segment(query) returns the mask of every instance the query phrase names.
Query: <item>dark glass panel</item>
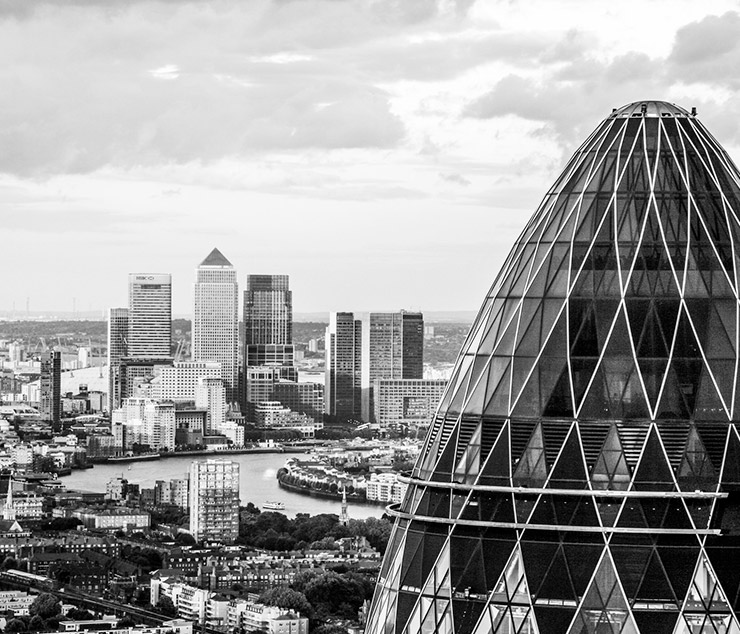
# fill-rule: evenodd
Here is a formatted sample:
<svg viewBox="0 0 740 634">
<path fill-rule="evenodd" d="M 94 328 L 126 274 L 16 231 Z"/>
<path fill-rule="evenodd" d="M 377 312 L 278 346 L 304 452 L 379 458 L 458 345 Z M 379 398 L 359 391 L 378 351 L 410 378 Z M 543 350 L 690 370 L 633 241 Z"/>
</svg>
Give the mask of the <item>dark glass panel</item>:
<svg viewBox="0 0 740 634">
<path fill-rule="evenodd" d="M 541 423 L 533 431 L 526 448 L 523 452 L 517 464 L 513 477 L 513 485 L 539 488 L 544 486 L 547 476 L 548 469 L 547 465 Z"/>
<path fill-rule="evenodd" d="M 634 618 L 640 632 L 652 634 L 672 634 L 674 630 L 679 614 L 678 609 L 674 612 L 668 611 L 637 611 L 633 611 Z"/>
<path fill-rule="evenodd" d="M 653 548 L 646 545 L 618 545 L 612 544 L 610 549 L 616 568 L 618 574 L 626 595 L 628 599 L 633 600 L 636 596 L 639 588 Z"/>
<path fill-rule="evenodd" d="M 479 481 L 480 484 L 507 486 L 510 482 L 510 460 L 509 441 L 508 424 L 501 431 L 497 441 L 492 449 L 481 470 Z M 486 424 L 484 427 L 484 436 L 485 432 Z"/>
<path fill-rule="evenodd" d="M 675 372 L 679 390 L 685 402 L 685 406 L 689 413 L 693 413 L 702 373 L 703 363 L 700 359 L 694 359 L 680 358 L 675 356 L 671 367 Z"/>
<path fill-rule="evenodd" d="M 662 546 L 659 544 L 657 548 L 662 563 L 672 587 L 675 595 L 680 600 L 685 597 L 693 575 L 700 550 L 697 543 L 695 547 L 681 546 Z M 696 543 L 695 538 L 691 538 Z"/>
<path fill-rule="evenodd" d="M 637 596 L 638 600 L 649 602 L 673 603 L 678 611 L 683 598 L 678 598 L 673 595 L 673 590 L 664 570 L 659 557 L 655 551 L 643 575 L 643 578 Z"/>
<path fill-rule="evenodd" d="M 675 490 L 672 472 L 659 438 L 657 428 L 652 427 L 648 436 L 639 465 L 635 471 L 633 482 L 635 490 L 644 491 L 652 490 L 659 491 L 666 491 Z"/>
<path fill-rule="evenodd" d="M 706 550 L 711 565 L 730 605 L 735 612 L 740 612 L 740 576 L 737 572 L 737 563 L 740 559 L 740 537 L 707 537 Z"/>
<path fill-rule="evenodd" d="M 624 501 L 622 510 L 616 525 L 622 528 L 629 528 L 648 529 L 648 523 L 643 511 L 643 505 L 639 499 L 629 498 Z"/>
<path fill-rule="evenodd" d="M 516 544 L 517 539 L 515 530 L 503 529 L 488 529 L 483 534 L 483 557 L 485 568 L 487 589 L 493 589 L 505 566 Z"/>
<path fill-rule="evenodd" d="M 510 425 L 511 458 L 514 464 L 518 464 L 523 453 L 528 444 L 536 426 L 535 422 L 524 420 L 520 420 Z"/>
<path fill-rule="evenodd" d="M 618 431 L 621 444 L 628 465 L 634 470 L 635 467 L 642 453 L 643 448 L 648 431 L 647 426 L 643 423 L 618 423 L 616 425 Z"/>
<path fill-rule="evenodd" d="M 695 425 L 696 431 L 700 438 L 708 455 L 718 474 L 722 464 L 725 448 L 727 436 L 727 425 L 720 423 L 698 423 Z"/>
<path fill-rule="evenodd" d="M 396 607 L 395 632 L 401 632 L 407 622 L 416 603 L 417 599 L 417 595 L 407 592 L 399 592 Z"/>
<path fill-rule="evenodd" d="M 663 388 L 661 399 L 658 408 L 658 418 L 662 420 L 671 419 L 689 419 L 691 412 L 684 389 L 688 390 L 690 395 L 692 388 L 690 385 L 684 388 L 679 381 L 675 368 L 671 367 L 668 371 Z"/>
<path fill-rule="evenodd" d="M 631 478 L 630 472 L 619 437 L 616 426 L 612 425 L 591 473 L 592 488 L 599 490 L 628 490 Z"/>
<path fill-rule="evenodd" d="M 608 421 L 582 421 L 577 422 L 579 430 L 584 454 L 589 472 L 593 469 L 606 439 L 612 426 Z"/>
<path fill-rule="evenodd" d="M 582 402 L 579 417 L 580 420 L 589 419 L 607 419 L 618 416 L 620 412 L 613 410 L 603 369 L 599 368 L 596 372 L 590 388 Z"/>
<path fill-rule="evenodd" d="M 548 571 L 551 567 L 560 548 L 558 543 L 554 541 L 550 542 L 546 541 L 535 541 L 524 539 L 521 542 L 522 561 L 524 565 L 526 575 L 529 582 L 529 590 L 536 599 L 539 595 L 539 589 L 545 579 Z"/>
<path fill-rule="evenodd" d="M 573 588 L 566 560 L 560 548 L 551 559 L 551 564 L 539 588 L 539 591 L 535 593 L 536 599 L 542 599 L 568 601 L 576 605 L 579 598 Z"/>
<path fill-rule="evenodd" d="M 558 519 L 562 525 L 569 512 L 570 517 L 568 524 L 574 526 L 599 526 L 599 520 L 595 503 L 593 499 L 589 497 L 582 497 L 558 496 L 555 500 L 555 508 Z M 576 507 L 571 511 L 570 506 Z"/>
<path fill-rule="evenodd" d="M 620 500 L 613 498 L 596 498 L 596 506 L 604 526 L 610 527 L 614 525 L 622 507 L 622 503 Z"/>
<path fill-rule="evenodd" d="M 515 403 L 525 384 L 530 377 L 530 373 L 535 376 L 538 371 L 531 372 L 537 358 L 533 357 L 526 357 L 518 355 L 513 358 L 512 374 L 511 395 L 512 406 Z M 523 404 L 524 408 L 530 411 L 530 415 L 535 416 L 539 414 L 538 399 L 527 404 Z M 519 415 L 527 415 L 523 413 Z"/>
<path fill-rule="evenodd" d="M 533 509 L 538 497 L 536 494 L 522 494 L 518 493 L 514 495 L 517 522 L 521 523 L 526 522 L 532 512 Z"/>
<path fill-rule="evenodd" d="M 539 634 L 562 634 L 567 631 L 575 613 L 575 608 L 565 607 L 549 607 L 534 605 L 534 612 L 537 619 L 537 623 Z"/>
<path fill-rule="evenodd" d="M 481 601 L 459 600 L 453 598 L 452 605 L 454 625 L 456 634 L 468 634 L 472 633 L 484 608 L 485 604 Z"/>
<path fill-rule="evenodd" d="M 734 385 L 735 362 L 722 360 L 708 360 L 708 363 L 719 386 L 720 393 L 706 368 L 702 365 L 703 369 L 701 381 L 697 395 L 694 412 L 695 420 L 720 420 L 729 418 L 729 411 L 723 403 L 722 396 L 726 398 L 724 402 L 729 404 L 732 399 L 732 392 Z"/>
<path fill-rule="evenodd" d="M 547 462 L 550 465 L 554 464 L 572 425 L 572 421 L 549 420 L 544 418 L 542 426 Z"/>
<path fill-rule="evenodd" d="M 511 366 L 507 365 L 500 380 L 492 393 L 484 411 L 484 416 L 506 416 L 509 410 Z M 489 380 L 489 393 L 494 384 Z"/>
<path fill-rule="evenodd" d="M 711 510 L 713 505 L 710 500 L 702 499 L 686 499 L 685 503 L 691 516 L 695 526 L 697 529 L 702 530 L 707 529 Z"/>
<path fill-rule="evenodd" d="M 560 454 L 551 471 L 548 487 L 554 488 L 577 489 L 586 488 L 588 481 L 581 444 L 576 426 L 572 426 L 570 433 L 562 446 Z M 550 435 L 546 433 L 546 437 L 550 442 Z"/>
<path fill-rule="evenodd" d="M 729 435 L 722 474 L 721 480 L 723 489 L 730 490 L 736 490 L 740 489 L 740 440 L 734 427 L 732 425 L 728 430 Z"/>
<path fill-rule="evenodd" d="M 569 316 L 571 351 L 571 357 L 598 357 L 600 352 L 599 340 L 596 325 L 596 317 L 592 300 L 571 300 L 569 304 Z"/>
<path fill-rule="evenodd" d="M 575 592 L 577 596 L 582 596 L 586 589 L 587 584 L 593 574 L 600 556 L 603 550 L 603 544 L 587 544 L 582 533 L 574 538 L 574 542 L 565 542 L 563 545 L 563 551 Z"/>
<path fill-rule="evenodd" d="M 542 409 L 540 403 L 540 375 L 543 371 L 543 361 L 534 370 L 528 379 L 527 383 L 518 395 L 512 394 L 512 400 L 517 399 L 511 414 L 514 418 L 521 418 L 538 417 L 541 413 Z"/>
<path fill-rule="evenodd" d="M 556 517 L 554 504 L 552 495 L 544 495 L 539 499 L 531 516 L 528 521 L 529 524 L 538 525 L 546 525 L 555 526 L 559 523 Z"/>
<path fill-rule="evenodd" d="M 570 384 L 570 375 L 566 366 L 563 370 L 548 399 L 543 412 L 544 416 L 560 417 L 564 418 L 571 417 L 574 415 Z"/>
</svg>

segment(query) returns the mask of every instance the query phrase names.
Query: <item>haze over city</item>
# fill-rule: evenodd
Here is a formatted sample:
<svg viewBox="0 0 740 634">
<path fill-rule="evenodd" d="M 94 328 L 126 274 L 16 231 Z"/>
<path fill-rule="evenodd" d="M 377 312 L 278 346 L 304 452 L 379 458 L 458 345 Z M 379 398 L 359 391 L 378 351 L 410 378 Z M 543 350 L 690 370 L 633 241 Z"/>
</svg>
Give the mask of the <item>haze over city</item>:
<svg viewBox="0 0 740 634">
<path fill-rule="evenodd" d="M 297 312 L 413 308 L 421 310 L 475 310 L 510 246 L 574 145 L 614 107 L 652 95 L 694 107 L 732 154 L 740 144 L 736 115 L 740 22 L 734 2 L 500 2 L 380 0 L 349 2 L 132 1 L 117 3 L 88 1 L 62 2 L 0 2 L 0 89 L 7 97 L 0 108 L 0 209 L 4 222 L 4 260 L 2 310 L 55 310 L 80 311 L 125 304 L 126 274 L 135 270 L 173 273 L 173 313 L 187 315 L 192 301 L 193 269 L 215 245 L 232 260 L 242 280 L 247 273 L 281 272 L 292 276 Z"/>
</svg>

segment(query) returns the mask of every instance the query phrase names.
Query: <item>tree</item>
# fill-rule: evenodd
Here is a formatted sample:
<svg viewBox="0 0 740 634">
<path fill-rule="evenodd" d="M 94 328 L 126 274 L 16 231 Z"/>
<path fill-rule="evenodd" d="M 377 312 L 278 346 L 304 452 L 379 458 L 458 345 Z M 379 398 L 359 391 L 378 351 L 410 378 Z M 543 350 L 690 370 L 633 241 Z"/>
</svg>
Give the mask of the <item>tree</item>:
<svg viewBox="0 0 740 634">
<path fill-rule="evenodd" d="M 314 608 L 318 616 L 339 616 L 353 619 L 357 618 L 357 612 L 365 599 L 365 588 L 354 578 L 341 575 L 331 571 L 327 571 L 316 576 L 305 585 L 305 596 Z"/>
<path fill-rule="evenodd" d="M 18 568 L 18 563 L 16 559 L 12 557 L 6 557 L 2 563 L 2 570 L 9 570 Z"/>
<path fill-rule="evenodd" d="M 92 620 L 95 616 L 87 610 L 78 608 L 71 608 L 67 613 L 67 617 L 73 620 Z"/>
<path fill-rule="evenodd" d="M 5 627 L 5 632 L 11 634 L 11 633 L 24 632 L 27 630 L 26 624 L 22 620 L 18 618 L 14 618 L 7 623 Z"/>
<path fill-rule="evenodd" d="M 319 626 L 312 630 L 312 634 L 348 634 L 348 630 L 340 625 L 332 624 L 327 624 Z"/>
<path fill-rule="evenodd" d="M 132 627 L 136 625 L 136 623 L 129 615 L 125 616 L 117 622 L 117 628 L 122 629 Z"/>
<path fill-rule="evenodd" d="M 191 534 L 183 532 L 179 532 L 175 538 L 175 542 L 180 545 L 194 545 L 197 543 L 195 539 Z"/>
<path fill-rule="evenodd" d="M 159 600 L 156 606 L 157 611 L 161 613 L 164 616 L 172 617 L 176 617 L 178 614 L 177 610 L 171 598 L 165 595 L 162 595 Z"/>
<path fill-rule="evenodd" d="M 298 612 L 303 616 L 310 617 L 313 612 L 312 607 L 304 594 L 293 589 L 281 587 L 274 587 L 263 592 L 260 596 L 259 601 L 267 605 L 271 605 L 288 609 Z"/>
<path fill-rule="evenodd" d="M 39 631 L 44 629 L 44 624 L 45 622 L 43 618 L 37 614 L 32 617 L 29 622 L 27 629 L 30 631 Z"/>
<path fill-rule="evenodd" d="M 37 597 L 29 607 L 29 614 L 33 616 L 37 615 L 44 619 L 48 619 L 61 613 L 61 606 L 59 600 L 53 595 L 49 593 L 42 593 Z"/>
</svg>

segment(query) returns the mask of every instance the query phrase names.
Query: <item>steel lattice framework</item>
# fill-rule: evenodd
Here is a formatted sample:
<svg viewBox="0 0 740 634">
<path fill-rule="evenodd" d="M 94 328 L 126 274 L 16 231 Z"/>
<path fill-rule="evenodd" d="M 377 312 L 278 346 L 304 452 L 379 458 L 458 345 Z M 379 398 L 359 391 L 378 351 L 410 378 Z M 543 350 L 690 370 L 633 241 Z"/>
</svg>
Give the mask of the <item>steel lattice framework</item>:
<svg viewBox="0 0 740 634">
<path fill-rule="evenodd" d="M 495 281 L 469 333 L 414 470 L 403 502 L 390 510 L 397 517 L 368 619 L 367 634 L 467 633 L 613 634 L 740 634 L 740 457 L 738 368 L 740 255 L 740 172 L 692 112 L 664 102 L 638 102 L 613 111 L 578 150 L 526 226 Z"/>
</svg>

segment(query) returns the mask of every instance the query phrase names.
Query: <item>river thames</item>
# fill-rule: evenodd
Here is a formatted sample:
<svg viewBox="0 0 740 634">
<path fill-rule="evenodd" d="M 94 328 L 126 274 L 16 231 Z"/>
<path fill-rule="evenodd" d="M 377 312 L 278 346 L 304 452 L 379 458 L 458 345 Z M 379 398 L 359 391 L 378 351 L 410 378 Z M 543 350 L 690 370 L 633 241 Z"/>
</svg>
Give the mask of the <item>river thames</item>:
<svg viewBox="0 0 740 634">
<path fill-rule="evenodd" d="M 298 513 L 318 514 L 323 513 L 340 514 L 340 501 L 316 498 L 284 490 L 279 487 L 276 474 L 292 454 L 286 453 L 248 454 L 229 455 L 228 458 L 240 464 L 240 494 L 242 506 L 250 502 L 260 507 L 267 501 L 279 501 L 285 504 L 284 514 L 292 518 Z M 121 475 L 133 484 L 139 484 L 141 488 L 153 488 L 156 480 L 168 480 L 176 478 L 187 478 L 189 466 L 194 459 L 206 459 L 206 456 L 182 456 L 150 461 L 127 463 L 97 464 L 91 469 L 73 471 L 71 475 L 62 477 L 62 481 L 67 488 L 98 492 L 105 492 L 108 480 Z M 348 503 L 348 511 L 351 518 L 360 519 L 382 516 L 385 507 L 379 505 Z"/>
</svg>

